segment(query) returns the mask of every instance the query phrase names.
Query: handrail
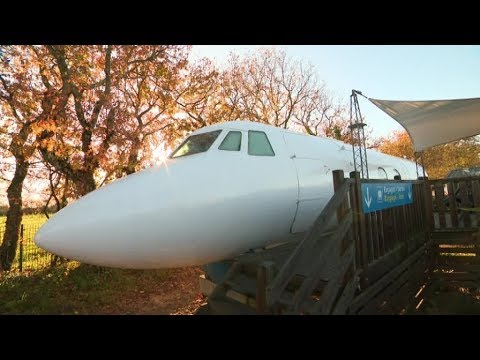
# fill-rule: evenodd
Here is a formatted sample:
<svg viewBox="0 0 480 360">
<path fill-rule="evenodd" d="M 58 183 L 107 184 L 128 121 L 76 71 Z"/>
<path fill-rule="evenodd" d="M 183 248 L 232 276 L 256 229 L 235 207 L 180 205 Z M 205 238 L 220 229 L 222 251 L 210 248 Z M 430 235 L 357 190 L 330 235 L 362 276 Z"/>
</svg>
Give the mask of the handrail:
<svg viewBox="0 0 480 360">
<path fill-rule="evenodd" d="M 302 252 L 309 251 L 313 246 L 315 242 L 324 232 L 330 218 L 334 216 L 339 208 L 344 203 L 345 198 L 354 182 L 354 179 L 345 179 L 343 183 L 329 201 L 308 232 L 295 249 L 267 288 L 270 300 L 273 301 L 277 298 L 279 298 L 281 293 L 289 283 L 294 268 Z"/>
</svg>

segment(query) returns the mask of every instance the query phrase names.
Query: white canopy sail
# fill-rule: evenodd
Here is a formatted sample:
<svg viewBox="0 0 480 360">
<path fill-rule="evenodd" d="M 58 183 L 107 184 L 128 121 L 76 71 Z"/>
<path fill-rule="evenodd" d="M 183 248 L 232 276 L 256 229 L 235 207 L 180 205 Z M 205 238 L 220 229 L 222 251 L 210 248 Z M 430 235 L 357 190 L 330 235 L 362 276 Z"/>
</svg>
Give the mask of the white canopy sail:
<svg viewBox="0 0 480 360">
<path fill-rule="evenodd" d="M 480 98 L 448 100 L 422 101 L 400 101 L 382 100 L 369 98 L 370 101 L 401 124 L 407 131 L 412 139 L 415 151 L 420 152 L 434 146 L 476 135 L 480 133 Z"/>
</svg>

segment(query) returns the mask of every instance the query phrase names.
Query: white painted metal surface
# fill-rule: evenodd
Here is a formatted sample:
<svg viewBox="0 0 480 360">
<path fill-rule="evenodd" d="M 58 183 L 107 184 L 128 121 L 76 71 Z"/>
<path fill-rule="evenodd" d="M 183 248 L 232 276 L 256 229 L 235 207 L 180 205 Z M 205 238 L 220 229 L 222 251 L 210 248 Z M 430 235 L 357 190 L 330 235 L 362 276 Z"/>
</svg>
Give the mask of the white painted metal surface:
<svg viewBox="0 0 480 360">
<path fill-rule="evenodd" d="M 202 128 L 191 135 L 222 130 L 207 151 L 168 160 L 160 166 L 144 170 L 113 182 L 87 195 L 64 208 L 43 225 L 34 238 L 37 245 L 58 255 L 92 264 L 125 268 L 158 268 L 200 265 L 229 258 L 251 249 L 286 241 L 307 230 L 333 194 L 332 170 L 343 169 L 347 174 L 353 170 L 351 146 L 329 139 L 304 135 L 261 124 L 242 121 L 235 121 Z M 416 179 L 415 163 L 368 150 L 369 166 L 376 171 L 379 166 L 399 169 L 403 179 Z M 249 155 L 249 131 L 265 132 L 275 155 L 270 157 Z M 240 131 L 242 135 L 240 151 L 218 150 L 229 131 Z"/>
</svg>

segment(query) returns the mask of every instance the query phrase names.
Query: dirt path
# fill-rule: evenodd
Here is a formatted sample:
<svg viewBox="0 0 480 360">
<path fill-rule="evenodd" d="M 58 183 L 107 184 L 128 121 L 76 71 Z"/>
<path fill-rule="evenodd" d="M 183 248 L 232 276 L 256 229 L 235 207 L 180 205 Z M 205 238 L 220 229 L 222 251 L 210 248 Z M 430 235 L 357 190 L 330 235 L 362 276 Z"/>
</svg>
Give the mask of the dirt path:
<svg viewBox="0 0 480 360">
<path fill-rule="evenodd" d="M 126 295 L 115 303 L 117 304 L 108 305 L 98 312 L 105 314 L 137 314 L 160 315 L 189 315 L 194 313 L 205 301 L 204 296 L 200 293 L 199 284 L 199 275 L 203 273 L 202 269 L 197 267 L 189 267 L 191 268 L 169 269 L 165 280 L 157 284 L 153 287 L 143 289 Z"/>
</svg>

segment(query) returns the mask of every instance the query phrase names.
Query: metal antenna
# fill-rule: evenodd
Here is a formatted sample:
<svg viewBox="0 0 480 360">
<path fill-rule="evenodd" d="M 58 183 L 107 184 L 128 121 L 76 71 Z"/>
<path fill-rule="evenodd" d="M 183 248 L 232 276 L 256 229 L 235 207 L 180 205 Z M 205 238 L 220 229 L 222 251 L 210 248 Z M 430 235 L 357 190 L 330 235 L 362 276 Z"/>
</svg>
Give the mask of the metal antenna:
<svg viewBox="0 0 480 360">
<path fill-rule="evenodd" d="M 352 148 L 353 154 L 355 171 L 359 172 L 361 178 L 369 179 L 367 156 L 365 141 L 364 128 L 366 125 L 363 121 L 361 114 L 357 96 L 357 94 L 363 96 L 362 92 L 353 89 L 350 99 L 350 123 L 349 128 L 351 131 Z"/>
</svg>

